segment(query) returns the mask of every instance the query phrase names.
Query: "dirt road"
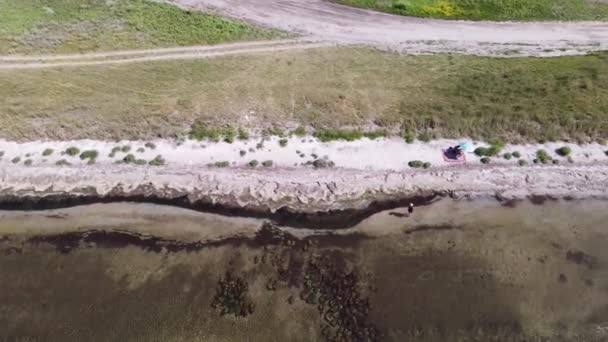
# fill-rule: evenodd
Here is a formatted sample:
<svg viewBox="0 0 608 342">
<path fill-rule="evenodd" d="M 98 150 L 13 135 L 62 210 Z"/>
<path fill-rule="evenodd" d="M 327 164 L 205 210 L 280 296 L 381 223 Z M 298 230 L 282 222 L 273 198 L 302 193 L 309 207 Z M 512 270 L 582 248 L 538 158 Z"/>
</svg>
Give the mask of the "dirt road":
<svg viewBox="0 0 608 342">
<path fill-rule="evenodd" d="M 424 19 L 398 16 L 349 7 L 320 0 L 166 0 L 169 2 L 186 8 L 211 10 L 221 14 L 249 21 L 254 23 L 315 37 L 324 40 L 346 44 L 361 44 L 408 53 L 425 53 L 452 52 L 482 55 L 515 56 L 553 56 L 583 53 L 587 51 L 608 50 L 608 22 L 477 22 Z"/>
</svg>

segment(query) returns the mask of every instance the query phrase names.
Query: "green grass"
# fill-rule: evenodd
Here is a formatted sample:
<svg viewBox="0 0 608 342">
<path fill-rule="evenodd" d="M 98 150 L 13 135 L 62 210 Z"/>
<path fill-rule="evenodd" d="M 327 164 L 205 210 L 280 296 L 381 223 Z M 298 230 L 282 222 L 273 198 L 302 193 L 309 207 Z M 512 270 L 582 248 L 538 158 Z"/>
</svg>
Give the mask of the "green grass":
<svg viewBox="0 0 608 342">
<path fill-rule="evenodd" d="M 407 138 L 458 138 L 466 136 L 489 141 L 500 139 L 506 142 L 550 141 L 563 139 L 604 141 L 608 133 L 608 53 L 541 59 L 534 58 L 504 59 L 448 55 L 408 56 L 365 49 L 332 48 L 304 51 L 289 51 L 251 56 L 235 56 L 201 60 L 140 63 L 125 65 L 81 67 L 35 70 L 0 70 L 0 139 L 144 139 L 180 136 L 193 124 L 193 138 L 219 137 L 223 132 L 204 131 L 216 127 L 241 127 L 246 130 L 259 129 L 258 125 L 284 127 L 286 123 L 323 130 L 339 130 L 345 127 L 362 127 L 351 134 L 359 136 L 371 121 L 390 132 L 407 132 Z M 242 125 L 242 113 L 257 112 L 251 127 Z M 329 131 L 323 135 L 329 138 L 336 132 Z"/>
<path fill-rule="evenodd" d="M 199 12 L 183 10 L 175 6 L 147 0 L 18 0 L 0 0 L 0 54 L 15 53 L 65 53 L 121 49 L 220 43 L 230 41 L 243 40 L 266 39 L 283 35 L 279 32 L 257 28 L 245 23 Z"/>
<path fill-rule="evenodd" d="M 395 14 L 413 16 L 453 19 L 491 20 L 608 20 L 608 5 L 599 1 L 589 0 L 331 0 L 335 2 L 358 7 L 368 8 Z"/>
</svg>

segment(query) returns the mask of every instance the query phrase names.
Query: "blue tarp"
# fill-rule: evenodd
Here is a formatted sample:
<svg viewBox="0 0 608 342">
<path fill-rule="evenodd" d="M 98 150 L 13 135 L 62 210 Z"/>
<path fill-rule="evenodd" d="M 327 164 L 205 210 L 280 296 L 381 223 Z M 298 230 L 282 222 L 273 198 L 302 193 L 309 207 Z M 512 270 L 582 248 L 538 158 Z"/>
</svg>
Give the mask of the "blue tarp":
<svg viewBox="0 0 608 342">
<path fill-rule="evenodd" d="M 462 151 L 467 152 L 473 152 L 474 149 L 472 143 L 468 142 L 462 142 L 458 145 Z"/>
</svg>

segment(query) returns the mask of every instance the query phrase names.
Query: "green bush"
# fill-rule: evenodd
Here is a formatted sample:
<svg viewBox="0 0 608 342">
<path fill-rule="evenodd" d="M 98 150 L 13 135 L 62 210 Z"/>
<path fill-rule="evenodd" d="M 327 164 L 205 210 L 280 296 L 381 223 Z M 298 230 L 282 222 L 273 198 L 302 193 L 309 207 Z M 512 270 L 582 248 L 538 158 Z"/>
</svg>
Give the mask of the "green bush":
<svg viewBox="0 0 608 342">
<path fill-rule="evenodd" d="M 42 152 L 43 157 L 44 156 L 48 156 L 52 154 L 53 154 L 54 150 L 52 148 L 48 148 L 46 149 Z"/>
<path fill-rule="evenodd" d="M 145 148 L 141 147 L 137 149 L 136 152 L 141 153 L 145 152 Z"/>
<path fill-rule="evenodd" d="M 419 160 L 408 161 L 408 166 L 412 168 L 423 168 L 425 163 Z"/>
<path fill-rule="evenodd" d="M 510 153 L 504 153 L 503 156 L 504 159 L 509 160 L 512 158 L 512 154 Z"/>
<path fill-rule="evenodd" d="M 124 145 L 126 146 L 122 146 L 120 150 L 122 151 L 120 152 L 127 153 L 131 151 L 131 146 L 129 145 Z"/>
<path fill-rule="evenodd" d="M 24 161 L 24 165 L 27 166 L 31 166 L 33 162 L 31 159 L 27 159 Z"/>
<path fill-rule="evenodd" d="M 233 142 L 236 135 L 235 130 L 230 126 L 222 128 L 210 127 L 202 123 L 196 123 L 191 126 L 191 130 L 189 134 L 190 138 L 198 140 L 202 140 L 219 141 L 221 137 L 225 142 L 229 143 Z"/>
<path fill-rule="evenodd" d="M 148 162 L 149 165 L 154 166 L 160 166 L 164 165 L 166 161 L 164 159 L 161 155 L 157 155 L 155 158 Z"/>
<path fill-rule="evenodd" d="M 238 129 L 237 139 L 241 140 L 245 140 L 249 139 L 249 135 L 248 132 L 241 128 Z"/>
<path fill-rule="evenodd" d="M 21 158 L 20 157 L 16 157 L 14 158 L 10 161 L 14 164 L 16 164 L 20 162 Z"/>
<path fill-rule="evenodd" d="M 528 165 L 528 162 L 526 160 L 520 159 L 518 162 L 518 163 L 520 166 L 524 166 Z"/>
<path fill-rule="evenodd" d="M 227 161 L 219 161 L 212 164 L 216 167 L 221 168 L 229 167 L 230 165 L 231 164 Z"/>
<path fill-rule="evenodd" d="M 297 136 L 301 137 L 306 135 L 306 129 L 302 126 L 300 126 L 296 128 L 293 133 Z"/>
<path fill-rule="evenodd" d="M 477 156 L 482 157 L 490 157 L 498 155 L 504 146 L 504 143 L 500 142 L 495 142 L 489 147 L 479 147 L 474 150 L 474 152 Z"/>
<path fill-rule="evenodd" d="M 318 160 L 314 160 L 312 164 L 314 168 L 330 168 L 335 166 L 335 163 L 331 161 L 324 159 L 316 159 Z"/>
<path fill-rule="evenodd" d="M 156 145 L 154 143 L 150 142 L 146 142 L 144 146 L 147 148 L 151 149 L 155 149 L 156 147 Z"/>
<path fill-rule="evenodd" d="M 60 159 L 62 160 L 58 160 L 55 164 L 55 165 L 60 166 L 68 166 L 72 164 L 70 163 L 65 159 Z"/>
<path fill-rule="evenodd" d="M 521 156 L 520 152 L 516 151 L 512 153 L 512 156 L 515 158 L 519 159 Z"/>
<path fill-rule="evenodd" d="M 286 139 L 280 139 L 279 141 L 279 145 L 282 147 L 286 147 L 288 143 L 288 140 Z"/>
<path fill-rule="evenodd" d="M 489 164 L 491 161 L 492 160 L 488 157 L 483 157 L 480 159 L 481 163 L 485 164 Z"/>
<path fill-rule="evenodd" d="M 378 138 L 385 137 L 389 134 L 388 133 L 386 130 L 375 130 L 373 131 L 364 132 L 363 135 L 363 136 L 369 139 L 374 140 Z"/>
<path fill-rule="evenodd" d="M 406 142 L 407 143 L 413 143 L 415 139 L 415 133 L 407 129 L 402 132 L 402 137 Z"/>
<path fill-rule="evenodd" d="M 537 162 L 539 162 L 545 164 L 552 160 L 552 158 L 544 149 L 540 149 L 536 152 L 536 156 Z"/>
<path fill-rule="evenodd" d="M 136 165 L 146 165 L 147 163 L 147 161 L 143 159 L 136 159 L 134 163 Z"/>
<path fill-rule="evenodd" d="M 558 148 L 555 152 L 560 156 L 565 157 L 571 154 L 571 151 L 570 147 L 566 146 L 565 146 Z"/>
<path fill-rule="evenodd" d="M 98 151 L 94 150 L 86 150 L 88 151 L 84 151 L 80 154 L 80 158 L 81 160 L 90 159 L 96 159 L 98 156 Z"/>
<path fill-rule="evenodd" d="M 429 169 L 431 167 L 431 163 L 429 162 L 424 162 L 422 167 L 425 169 Z"/>
<path fill-rule="evenodd" d="M 256 160 L 252 160 L 247 164 L 251 167 L 255 167 L 258 166 L 259 162 Z"/>
<path fill-rule="evenodd" d="M 363 132 L 359 130 L 351 130 L 329 129 L 322 129 L 316 131 L 313 135 L 318 139 L 323 142 L 327 142 L 337 140 L 354 141 L 360 139 L 364 136 Z"/>
<path fill-rule="evenodd" d="M 133 163 L 137 160 L 133 154 L 127 154 L 122 160 L 122 162 L 127 163 L 125 164 Z"/>
<path fill-rule="evenodd" d="M 74 156 L 78 155 L 80 152 L 79 148 L 75 147 L 70 147 L 65 150 L 65 154 L 66 154 L 73 157 Z"/>
<path fill-rule="evenodd" d="M 271 160 L 267 160 L 262 162 L 262 166 L 267 167 L 272 167 L 273 165 L 273 161 Z"/>
</svg>

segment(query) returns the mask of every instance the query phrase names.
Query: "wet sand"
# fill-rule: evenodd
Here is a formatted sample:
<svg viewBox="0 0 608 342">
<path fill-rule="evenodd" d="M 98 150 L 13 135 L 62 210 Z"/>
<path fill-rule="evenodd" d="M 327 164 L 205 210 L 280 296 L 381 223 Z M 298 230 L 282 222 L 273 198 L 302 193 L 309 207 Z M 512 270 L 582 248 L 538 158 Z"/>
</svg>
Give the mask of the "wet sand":
<svg viewBox="0 0 608 342">
<path fill-rule="evenodd" d="M 607 201 L 547 201 L 541 205 L 525 201 L 502 205 L 495 201 L 457 201 L 447 199 L 416 209 L 412 217 L 404 217 L 405 207 L 378 213 L 347 230 L 312 230 L 270 226 L 261 219 L 234 218 L 148 204 L 100 204 L 57 210 L 33 212 L 0 211 L 0 327 L 0 340 L 47 341 L 286 341 L 325 341 L 339 335 L 353 341 L 364 335 L 369 340 L 404 341 L 582 341 L 605 341 L 608 337 L 608 258 Z M 221 315 L 221 308 L 211 306 L 226 272 L 248 284 L 243 300 L 252 305 L 252 313 L 240 318 L 232 314 Z M 343 318 L 358 316 L 357 328 Z"/>
</svg>

